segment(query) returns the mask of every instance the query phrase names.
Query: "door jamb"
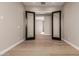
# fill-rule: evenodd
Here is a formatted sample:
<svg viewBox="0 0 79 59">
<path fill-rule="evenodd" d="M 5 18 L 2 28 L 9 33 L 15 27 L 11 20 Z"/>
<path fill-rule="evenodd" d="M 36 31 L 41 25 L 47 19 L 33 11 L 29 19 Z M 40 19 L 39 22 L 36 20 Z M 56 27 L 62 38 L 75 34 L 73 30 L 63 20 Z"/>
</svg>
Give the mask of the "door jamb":
<svg viewBox="0 0 79 59">
<path fill-rule="evenodd" d="M 33 29 L 34 31 L 32 32 L 34 32 L 33 36 L 34 34 L 34 37 L 29 37 L 28 39 L 27 34 L 27 27 L 28 27 L 26 23 L 26 40 L 35 40 L 35 18 L 35 12 L 29 11 L 25 11 L 26 17 L 26 19 L 28 22 L 27 17 L 27 13 L 33 13 L 33 19 L 34 17 L 33 21 L 34 20 L 33 26 L 34 25 L 33 27 L 34 27 L 34 29 Z"/>
<path fill-rule="evenodd" d="M 54 11 L 56 12 L 52 12 L 52 39 L 61 40 L 61 11 Z M 55 13 L 59 13 L 59 30 L 60 34 L 59 32 L 59 38 L 57 37 L 53 37 L 53 14 Z"/>
</svg>

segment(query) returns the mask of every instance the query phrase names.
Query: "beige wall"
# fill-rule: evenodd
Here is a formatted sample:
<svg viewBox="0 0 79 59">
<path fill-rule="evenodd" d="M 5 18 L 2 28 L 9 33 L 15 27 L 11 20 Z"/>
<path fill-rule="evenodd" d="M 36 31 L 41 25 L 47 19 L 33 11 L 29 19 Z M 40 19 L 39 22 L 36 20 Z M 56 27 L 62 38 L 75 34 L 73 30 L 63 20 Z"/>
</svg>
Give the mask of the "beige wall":
<svg viewBox="0 0 79 59">
<path fill-rule="evenodd" d="M 68 41 L 74 45 L 78 47 L 79 47 L 79 3 L 75 2 L 73 3 L 67 3 L 65 4 L 63 9 L 64 17 L 64 40 Z"/>
<path fill-rule="evenodd" d="M 9 47 L 17 42 L 21 40 L 24 40 L 24 9 L 22 4 L 17 2 L 16 4 L 16 2 L 10 3 L 12 2 L 8 2 L 4 3 L 6 2 L 1 2 L 0 5 L 0 52 Z"/>
<path fill-rule="evenodd" d="M 50 15 L 48 14 L 43 16 L 45 17 L 44 24 L 44 31 L 46 35 L 51 35 L 52 33 L 52 29 L 51 31 L 52 27 L 52 23 L 51 20 L 52 18 L 50 13 Z"/>
<path fill-rule="evenodd" d="M 35 19 L 35 34 L 38 35 L 42 32 L 43 32 L 43 19 L 42 21 L 41 17 L 45 17 L 44 16 L 39 16 L 41 15 L 37 16 L 36 14 Z M 40 19 L 38 19 L 39 17 L 40 17 Z"/>
</svg>

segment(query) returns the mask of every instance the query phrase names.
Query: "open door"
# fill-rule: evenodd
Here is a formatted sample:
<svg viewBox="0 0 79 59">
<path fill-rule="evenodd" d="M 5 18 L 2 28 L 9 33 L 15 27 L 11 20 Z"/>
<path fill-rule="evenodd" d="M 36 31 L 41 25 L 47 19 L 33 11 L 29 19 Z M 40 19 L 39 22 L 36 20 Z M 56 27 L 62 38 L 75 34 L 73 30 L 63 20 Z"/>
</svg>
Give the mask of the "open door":
<svg viewBox="0 0 79 59">
<path fill-rule="evenodd" d="M 34 40 L 35 38 L 35 12 L 27 11 L 26 12 L 26 21 L 27 19 L 26 23 L 27 21 L 26 28 L 26 40 Z"/>
<path fill-rule="evenodd" d="M 54 11 L 56 12 L 52 12 L 52 39 L 59 40 L 61 40 L 61 11 Z"/>
</svg>

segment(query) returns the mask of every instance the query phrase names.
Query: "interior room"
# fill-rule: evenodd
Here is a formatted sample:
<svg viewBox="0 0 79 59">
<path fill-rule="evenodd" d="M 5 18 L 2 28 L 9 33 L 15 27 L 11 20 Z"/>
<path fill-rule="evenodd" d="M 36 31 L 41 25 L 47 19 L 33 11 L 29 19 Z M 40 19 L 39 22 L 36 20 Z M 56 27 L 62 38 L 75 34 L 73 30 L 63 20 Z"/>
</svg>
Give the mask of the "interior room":
<svg viewBox="0 0 79 59">
<path fill-rule="evenodd" d="M 0 2 L 0 55 L 3 56 L 79 56 L 79 2 Z"/>
</svg>

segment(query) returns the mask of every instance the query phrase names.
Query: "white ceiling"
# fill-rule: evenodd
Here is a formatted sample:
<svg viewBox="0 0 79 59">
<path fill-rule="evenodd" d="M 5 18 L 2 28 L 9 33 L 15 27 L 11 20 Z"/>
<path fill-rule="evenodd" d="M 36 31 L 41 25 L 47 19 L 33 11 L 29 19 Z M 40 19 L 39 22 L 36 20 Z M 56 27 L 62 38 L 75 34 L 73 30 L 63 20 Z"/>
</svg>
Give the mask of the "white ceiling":
<svg viewBox="0 0 79 59">
<path fill-rule="evenodd" d="M 50 13 L 54 11 L 60 10 L 61 8 L 64 4 L 64 2 L 46 2 L 45 5 L 42 5 L 41 2 L 23 2 L 23 3 L 25 6 L 27 11 L 33 11 L 37 13 L 35 14 L 46 14 Z"/>
<path fill-rule="evenodd" d="M 24 2 L 24 5 L 27 6 L 49 6 L 56 7 L 54 6 L 59 7 L 61 6 L 65 3 L 63 2 L 45 2 L 45 5 L 41 5 L 41 2 Z"/>
</svg>

